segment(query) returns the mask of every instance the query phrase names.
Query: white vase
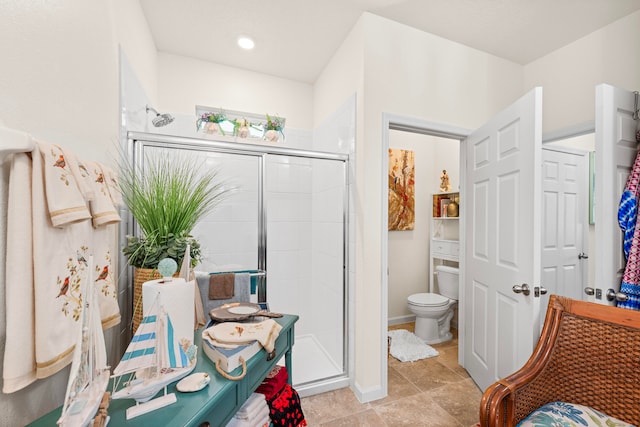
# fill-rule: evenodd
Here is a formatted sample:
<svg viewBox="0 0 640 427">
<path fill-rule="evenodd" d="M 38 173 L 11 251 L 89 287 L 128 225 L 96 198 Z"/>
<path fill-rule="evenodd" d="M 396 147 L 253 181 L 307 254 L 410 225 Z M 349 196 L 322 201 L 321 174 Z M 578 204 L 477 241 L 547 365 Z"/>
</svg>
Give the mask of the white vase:
<svg viewBox="0 0 640 427">
<path fill-rule="evenodd" d="M 249 129 L 247 126 L 243 126 L 238 128 L 238 137 L 243 138 L 247 138 L 249 135 Z"/>
<path fill-rule="evenodd" d="M 209 122 L 205 123 L 204 128 L 205 133 L 210 134 L 218 134 L 220 130 L 218 123 L 212 122 Z"/>
<path fill-rule="evenodd" d="M 270 142 L 278 142 L 279 138 L 279 136 L 278 131 L 274 130 L 267 130 L 265 133 L 265 139 Z"/>
</svg>

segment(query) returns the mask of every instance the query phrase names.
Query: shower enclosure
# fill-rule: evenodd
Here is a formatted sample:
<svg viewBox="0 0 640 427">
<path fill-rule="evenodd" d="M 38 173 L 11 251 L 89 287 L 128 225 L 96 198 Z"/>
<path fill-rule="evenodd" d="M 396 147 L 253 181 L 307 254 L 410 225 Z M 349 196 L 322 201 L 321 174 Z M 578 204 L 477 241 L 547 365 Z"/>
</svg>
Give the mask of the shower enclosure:
<svg viewBox="0 0 640 427">
<path fill-rule="evenodd" d="M 200 242 L 204 259 L 195 269 L 199 272 L 257 270 L 265 273 L 258 284 L 258 300 L 267 302 L 272 311 L 299 315 L 293 352 L 293 384 L 302 397 L 348 386 L 347 335 L 347 281 L 348 155 L 339 154 L 142 133 L 129 132 L 128 148 L 136 163 L 143 168 L 145 156 L 161 152 L 201 158 L 206 168 L 214 168 L 225 185 L 233 188 L 231 195 L 193 229 L 193 234 Z M 122 233 L 135 234 L 136 229 L 130 218 L 128 229 Z"/>
</svg>

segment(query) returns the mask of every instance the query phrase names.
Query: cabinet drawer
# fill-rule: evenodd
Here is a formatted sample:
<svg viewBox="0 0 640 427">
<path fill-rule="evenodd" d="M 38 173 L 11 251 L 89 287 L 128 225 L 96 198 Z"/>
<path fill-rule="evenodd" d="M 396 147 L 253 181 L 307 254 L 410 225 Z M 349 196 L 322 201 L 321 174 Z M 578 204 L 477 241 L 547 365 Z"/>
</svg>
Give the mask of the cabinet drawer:
<svg viewBox="0 0 640 427">
<path fill-rule="evenodd" d="M 451 242 L 450 245 L 450 254 L 455 257 L 459 257 L 459 243 L 457 242 Z"/>
<path fill-rule="evenodd" d="M 459 242 L 455 241 L 446 241 L 434 240 L 431 244 L 431 252 L 434 257 L 441 256 L 447 258 L 459 258 Z"/>
</svg>

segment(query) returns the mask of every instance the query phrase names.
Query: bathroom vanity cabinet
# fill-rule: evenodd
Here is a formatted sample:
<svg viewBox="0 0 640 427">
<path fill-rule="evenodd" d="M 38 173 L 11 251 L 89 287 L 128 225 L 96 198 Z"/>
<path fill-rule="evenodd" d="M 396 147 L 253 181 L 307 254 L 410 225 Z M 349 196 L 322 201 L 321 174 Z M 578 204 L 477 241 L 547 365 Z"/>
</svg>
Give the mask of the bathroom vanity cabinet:
<svg viewBox="0 0 640 427">
<path fill-rule="evenodd" d="M 459 261 L 459 225 L 460 197 L 459 192 L 451 192 L 447 193 L 436 193 L 432 195 L 432 208 L 430 224 L 430 256 L 429 269 L 430 273 L 429 288 L 429 292 L 434 292 L 435 272 L 435 265 L 442 262 L 443 260 L 457 262 Z M 453 202 L 457 204 L 457 208 L 453 209 L 448 205 Z M 452 214 L 456 214 L 456 216 L 449 216 Z"/>
</svg>

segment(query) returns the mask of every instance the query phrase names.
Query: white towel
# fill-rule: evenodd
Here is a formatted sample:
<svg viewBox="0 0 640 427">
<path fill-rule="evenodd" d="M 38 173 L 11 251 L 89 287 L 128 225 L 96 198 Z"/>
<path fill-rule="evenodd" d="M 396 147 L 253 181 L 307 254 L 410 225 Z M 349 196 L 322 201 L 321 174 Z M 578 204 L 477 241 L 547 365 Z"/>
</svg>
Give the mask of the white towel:
<svg viewBox="0 0 640 427">
<path fill-rule="evenodd" d="M 107 185 L 105 176 L 99 163 L 91 161 L 84 161 L 95 190 L 95 195 L 90 204 L 91 214 L 94 226 L 97 227 L 103 225 L 116 223 L 120 221 L 120 217 L 115 208 Z"/>
<path fill-rule="evenodd" d="M 44 188 L 50 219 L 53 226 L 58 227 L 79 221 L 85 220 L 91 217 L 84 199 L 78 187 L 75 177 L 70 168 L 63 152 L 58 146 L 39 141 L 37 143 L 39 148 L 44 171 L 43 171 L 45 183 Z"/>
<path fill-rule="evenodd" d="M 120 187 L 116 173 L 112 170 L 104 165 L 100 165 L 104 174 L 106 182 L 112 202 L 114 206 L 119 207 L 124 206 L 124 204 L 120 190 Z"/>
<path fill-rule="evenodd" d="M 116 225 L 108 225 L 93 228 L 93 254 L 94 264 L 93 269 L 94 285 L 98 287 L 98 291 L 97 295 L 103 329 L 108 329 L 120 323 L 121 317 L 118 303 L 117 278 L 115 267 L 114 257 L 117 258 L 117 254 L 113 252 L 117 246 L 115 229 Z"/>
<path fill-rule="evenodd" d="M 260 412 L 266 409 L 268 415 L 269 409 L 264 394 L 254 392 L 241 407 L 233 417 L 243 420 L 250 420 L 255 419 L 259 416 Z"/>
<path fill-rule="evenodd" d="M 77 156 L 70 150 L 66 148 L 62 148 L 67 164 L 70 170 L 73 174 L 78 185 L 78 187 L 84 198 L 87 203 L 95 197 L 95 190 L 90 178 L 89 172 L 83 162 L 77 158 Z"/>
<path fill-rule="evenodd" d="M 5 297 L 6 301 L 6 337 L 3 367 L 3 393 L 12 393 L 25 387 L 36 380 L 35 369 L 35 354 L 34 341 L 35 327 L 34 320 L 32 227 L 31 220 L 31 182 L 32 178 L 30 154 L 18 153 L 13 155 L 10 172 L 8 196 Z M 33 155 L 40 156 L 37 151 Z M 28 135 L 23 136 L 28 140 Z"/>
<path fill-rule="evenodd" d="M 115 275 L 115 260 L 118 256 L 114 253 L 117 247 L 115 224 L 121 219 L 114 208 L 109 195 L 107 186 L 102 177 L 102 165 L 96 162 L 79 160 L 69 149 L 63 149 L 68 163 L 80 188 L 83 189 L 83 195 L 90 204 L 93 217 L 92 247 L 90 252 L 93 256 L 95 264 L 92 266 L 95 286 L 99 288 L 97 292 L 101 319 L 104 330 L 120 323 L 121 319 L 117 296 L 117 281 Z M 86 263 L 87 255 L 77 248 L 76 257 L 78 263 Z M 97 207 L 103 213 L 96 212 Z"/>
<path fill-rule="evenodd" d="M 89 220 L 65 222 L 63 227 L 54 227 L 51 219 L 49 199 L 45 182 L 57 169 L 63 169 L 61 162 L 58 167 L 44 164 L 59 153 L 56 147 L 35 142 L 40 147 L 45 147 L 44 156 L 38 147 L 31 155 L 23 153 L 14 154 L 10 176 L 7 217 L 6 310 L 6 339 L 3 375 L 3 392 L 10 393 L 22 389 L 37 379 L 49 377 L 71 362 L 82 301 L 80 291 L 82 280 L 86 280 L 88 269 L 95 268 L 94 285 L 100 287 L 102 327 L 108 327 L 120 321 L 112 262 L 117 250 L 116 234 L 113 226 L 94 228 Z M 71 182 L 71 172 L 57 174 L 58 179 L 64 176 Z M 95 266 L 88 266 L 89 254 L 94 255 Z M 48 190 L 53 190 L 60 183 L 56 182 Z M 99 275 L 108 266 L 104 278 Z M 63 216 L 58 218 L 69 220 L 70 216 Z"/>
<path fill-rule="evenodd" d="M 233 417 L 231 419 L 227 425 L 227 427 L 258 427 L 269 426 L 270 422 L 268 406 L 266 412 L 267 413 L 261 413 L 260 416 L 255 419 L 249 420 L 244 420 Z"/>
<path fill-rule="evenodd" d="M 80 293 L 81 281 L 86 279 L 87 260 L 92 249 L 93 231 L 90 221 L 85 221 L 68 224 L 63 228 L 57 228 L 50 225 L 44 185 L 46 167 L 41 156 L 34 155 L 32 159 L 32 202 L 34 294 L 36 373 L 37 378 L 45 378 L 59 371 L 71 361 L 74 347 L 82 299 Z"/>
</svg>

